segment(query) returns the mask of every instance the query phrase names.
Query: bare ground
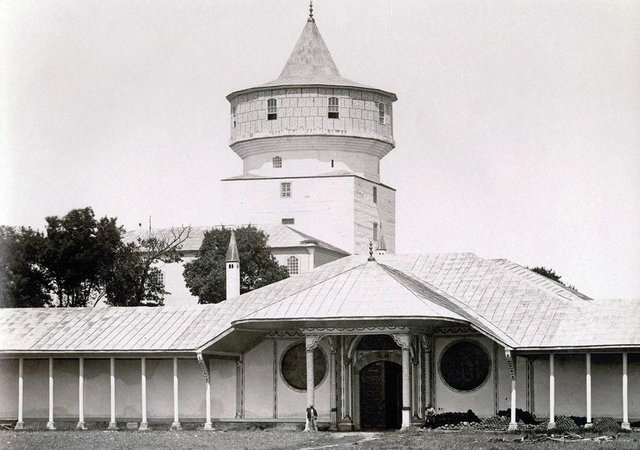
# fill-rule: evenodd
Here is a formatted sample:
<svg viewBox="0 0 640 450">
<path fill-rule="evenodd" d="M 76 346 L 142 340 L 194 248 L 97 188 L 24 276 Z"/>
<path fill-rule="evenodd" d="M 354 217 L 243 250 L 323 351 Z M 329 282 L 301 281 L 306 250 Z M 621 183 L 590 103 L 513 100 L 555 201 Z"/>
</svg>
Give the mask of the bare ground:
<svg viewBox="0 0 640 450">
<path fill-rule="evenodd" d="M 574 442 L 560 442 L 549 440 L 542 435 L 530 440 L 526 435 L 482 432 L 425 432 L 411 431 L 407 432 L 337 433 L 326 432 L 310 433 L 277 430 L 208 432 L 196 431 L 58 431 L 0 431 L 0 449 L 70 449 L 183 449 L 303 449 L 307 450 L 326 449 L 419 449 L 426 448 L 440 450 L 476 449 L 499 450 L 535 448 L 540 449 L 557 449 L 564 448 L 573 450 L 596 449 L 640 449 L 640 433 L 620 434 L 612 440 L 594 440 Z M 599 436 L 591 435 L 586 437 L 594 439 Z"/>
</svg>

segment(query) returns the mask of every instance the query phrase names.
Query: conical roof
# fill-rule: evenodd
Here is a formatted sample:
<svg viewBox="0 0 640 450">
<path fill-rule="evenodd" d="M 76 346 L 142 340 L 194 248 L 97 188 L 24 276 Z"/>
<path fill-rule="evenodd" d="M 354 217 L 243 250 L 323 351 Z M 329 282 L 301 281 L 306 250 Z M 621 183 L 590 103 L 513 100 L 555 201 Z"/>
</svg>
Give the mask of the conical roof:
<svg viewBox="0 0 640 450">
<path fill-rule="evenodd" d="M 239 254 L 236 241 L 235 232 L 232 230 L 229 244 L 226 255 L 226 262 L 240 262 Z"/>
<path fill-rule="evenodd" d="M 367 87 L 358 83 L 342 78 L 320 33 L 315 21 L 307 21 L 304 28 L 293 49 L 280 75 L 276 80 L 263 85 L 261 87 L 287 85 L 331 85 L 361 87 Z"/>
<path fill-rule="evenodd" d="M 305 25 L 279 77 L 271 82 L 252 88 L 235 91 L 228 95 L 227 99 L 239 94 L 258 89 L 274 87 L 299 86 L 326 86 L 349 87 L 364 89 L 375 91 L 391 96 L 394 101 L 398 98 L 393 93 L 361 84 L 342 77 L 324 41 L 314 20 L 308 20 Z"/>
</svg>

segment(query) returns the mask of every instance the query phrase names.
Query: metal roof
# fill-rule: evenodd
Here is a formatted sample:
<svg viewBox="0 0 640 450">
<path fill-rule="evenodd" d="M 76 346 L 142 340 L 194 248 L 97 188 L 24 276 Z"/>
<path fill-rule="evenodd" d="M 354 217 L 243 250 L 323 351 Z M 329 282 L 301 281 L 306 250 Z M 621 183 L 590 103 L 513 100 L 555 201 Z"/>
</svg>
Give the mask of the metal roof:
<svg viewBox="0 0 640 450">
<path fill-rule="evenodd" d="M 221 337 L 256 325 L 294 328 L 302 322 L 343 321 L 351 323 L 391 320 L 423 323 L 425 328 L 445 320 L 468 325 L 506 346 L 519 350 L 640 347 L 640 300 L 593 300 L 507 260 L 487 260 L 470 253 L 456 254 L 384 255 L 369 262 L 364 255 L 348 256 L 313 270 L 214 305 L 199 305 L 188 307 L 145 307 L 0 309 L 0 353 L 50 353 L 114 352 L 118 353 L 191 352 L 211 346 Z"/>
</svg>

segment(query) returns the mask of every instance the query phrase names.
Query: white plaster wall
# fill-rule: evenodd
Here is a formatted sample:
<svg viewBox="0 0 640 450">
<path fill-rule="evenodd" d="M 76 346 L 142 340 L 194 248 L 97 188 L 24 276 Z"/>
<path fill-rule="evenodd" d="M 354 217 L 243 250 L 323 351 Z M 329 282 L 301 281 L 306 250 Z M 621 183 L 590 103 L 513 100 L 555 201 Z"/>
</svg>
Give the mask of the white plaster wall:
<svg viewBox="0 0 640 450">
<path fill-rule="evenodd" d="M 236 362 L 232 360 L 216 359 L 209 359 L 209 368 L 211 380 L 211 413 L 213 418 L 234 418 L 236 414 Z"/>
<path fill-rule="evenodd" d="M 181 262 L 167 263 L 161 262 L 155 265 L 163 272 L 164 278 L 165 290 L 171 293 L 166 295 L 164 304 L 170 306 L 183 306 L 196 305 L 198 302 L 198 298 L 192 295 L 187 287 L 183 276 L 184 266 L 186 263 L 194 259 L 194 257 L 183 257 Z"/>
<path fill-rule="evenodd" d="M 439 365 L 441 355 L 444 348 L 449 344 L 460 339 L 456 337 L 436 337 L 434 346 L 435 350 L 434 355 L 436 359 L 435 387 L 437 412 L 465 412 L 471 408 L 478 416 L 483 417 L 492 416 L 494 413 L 494 377 L 493 364 L 495 364 L 493 357 L 493 342 L 487 338 L 479 336 L 477 337 L 465 337 L 463 339 L 472 341 L 482 346 L 490 357 L 492 361 L 492 366 L 487 380 L 485 384 L 477 390 L 470 392 L 460 392 L 452 390 L 442 379 L 440 374 Z"/>
<path fill-rule="evenodd" d="M 391 150 L 390 144 L 377 141 L 368 142 L 340 136 L 297 136 L 295 137 L 283 137 L 257 142 L 252 141 L 243 145 L 239 145 L 233 148 L 243 156 L 243 174 L 272 177 L 293 176 L 309 176 L 323 174 L 336 171 L 345 171 L 352 172 L 371 180 L 378 182 L 380 178 L 380 158 Z M 273 167 L 273 159 L 276 155 L 282 159 L 281 167 Z"/>
<path fill-rule="evenodd" d="M 325 264 L 332 262 L 344 257 L 345 255 L 331 251 L 320 248 L 316 248 L 314 255 L 314 267 L 318 267 Z"/>
<path fill-rule="evenodd" d="M 355 222 L 354 229 L 355 253 L 363 254 L 367 254 L 369 250 L 369 243 L 373 238 L 373 223 L 382 224 L 387 250 L 390 254 L 395 252 L 395 191 L 387 187 L 358 178 L 354 178 L 354 212 Z M 377 189 L 377 202 L 373 203 L 373 189 L 374 185 Z M 380 234 L 374 244 L 374 250 L 376 249 Z"/>
<path fill-rule="evenodd" d="M 116 359 L 115 362 L 116 391 L 115 395 L 116 399 L 116 419 L 120 421 L 127 419 L 140 421 L 141 417 L 141 389 L 140 385 L 141 377 L 141 363 L 140 359 Z"/>
<path fill-rule="evenodd" d="M 273 345 L 271 340 L 264 340 L 244 355 L 245 373 L 245 387 L 244 391 L 245 409 L 245 418 L 272 418 L 274 402 L 273 393 Z"/>
<path fill-rule="evenodd" d="M 147 400 L 147 414 L 149 419 L 164 418 L 173 417 L 173 363 L 171 359 L 152 359 L 146 358 Z"/>
<path fill-rule="evenodd" d="M 78 418 L 78 385 L 79 363 L 77 359 L 55 359 L 53 375 L 54 379 L 54 418 Z"/>
<path fill-rule="evenodd" d="M 278 369 L 277 390 L 278 412 L 278 418 L 304 419 L 306 410 L 306 391 L 297 391 L 290 387 L 284 380 L 280 371 L 280 361 L 284 353 L 292 344 L 304 342 L 302 339 L 277 339 L 277 365 Z M 329 368 L 329 362 L 327 358 L 327 373 L 323 381 L 315 388 L 315 407 L 320 420 L 328 420 L 330 416 L 330 405 Z M 321 341 L 320 345 L 324 352 L 326 357 L 329 358 L 331 354 L 325 343 Z"/>
<path fill-rule="evenodd" d="M 23 413 L 25 418 L 33 418 L 48 417 L 48 359 L 24 359 L 24 411 Z"/>
<path fill-rule="evenodd" d="M 389 96 L 376 92 L 342 88 L 323 88 L 312 87 L 308 88 L 277 89 L 256 91 L 236 96 L 230 100 L 232 110 L 235 106 L 235 128 L 231 117 L 231 142 L 252 138 L 301 133 L 326 133 L 345 134 L 391 140 L 393 135 L 392 120 L 392 102 Z M 339 119 L 328 119 L 328 97 L 339 97 Z M 277 99 L 277 120 L 267 120 L 267 100 L 271 98 Z M 382 100 L 386 105 L 385 125 L 379 124 L 378 105 Z"/>
<path fill-rule="evenodd" d="M 280 223 L 282 218 L 295 218 L 295 228 L 312 236 L 330 243 L 348 252 L 353 252 L 354 244 L 354 177 L 319 177 L 313 178 L 234 180 L 224 180 L 223 185 L 224 194 L 229 206 L 224 213 L 224 223 Z M 291 198 L 280 198 L 280 186 L 281 182 L 291 182 L 292 192 Z"/>
<path fill-rule="evenodd" d="M 106 418 L 110 418 L 110 363 L 108 359 L 84 359 L 84 381 L 85 385 L 84 394 L 85 392 L 84 405 L 85 419 Z"/>
<path fill-rule="evenodd" d="M 17 419 L 18 391 L 18 359 L 0 359 L 0 419 Z"/>
<path fill-rule="evenodd" d="M 197 360 L 194 358 L 190 359 L 178 359 L 179 388 L 179 414 L 180 420 L 187 419 L 203 419 L 205 416 L 205 404 L 206 396 L 204 376 Z"/>
<path fill-rule="evenodd" d="M 280 265 L 287 267 L 287 259 L 292 256 L 298 257 L 299 269 L 299 273 L 307 272 L 313 268 L 313 261 L 308 251 L 304 248 L 291 248 L 289 249 L 272 249 L 272 254 Z"/>
</svg>

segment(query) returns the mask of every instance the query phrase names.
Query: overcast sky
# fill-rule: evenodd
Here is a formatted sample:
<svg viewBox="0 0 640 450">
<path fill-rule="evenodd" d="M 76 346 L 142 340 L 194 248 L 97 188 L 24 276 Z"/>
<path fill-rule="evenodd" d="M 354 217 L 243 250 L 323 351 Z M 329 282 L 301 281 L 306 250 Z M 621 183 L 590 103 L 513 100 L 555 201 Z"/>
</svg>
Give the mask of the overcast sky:
<svg viewBox="0 0 640 450">
<path fill-rule="evenodd" d="M 394 127 L 397 148 L 381 161 L 381 181 L 397 189 L 397 252 L 472 252 L 487 258 L 507 258 L 523 265 L 551 267 L 583 292 L 597 298 L 640 297 L 640 1 L 446 1 L 322 0 L 314 2 L 317 24 L 343 77 L 398 94 Z M 219 224 L 222 207 L 219 179 L 241 173 L 240 159 L 228 148 L 229 107 L 226 94 L 277 78 L 307 19 L 306 1 L 5 0 L 0 3 L 0 223 L 43 227 L 45 215 L 62 215 L 74 208 L 91 205 L 98 215 L 116 216 L 128 230 L 151 217 L 154 226 Z"/>
</svg>

